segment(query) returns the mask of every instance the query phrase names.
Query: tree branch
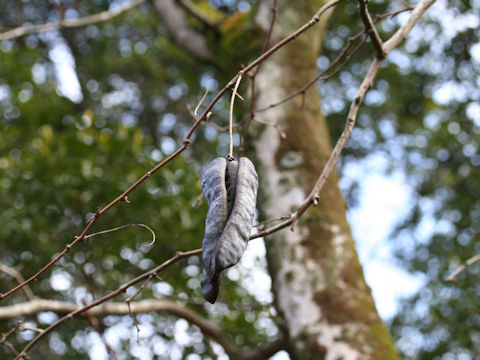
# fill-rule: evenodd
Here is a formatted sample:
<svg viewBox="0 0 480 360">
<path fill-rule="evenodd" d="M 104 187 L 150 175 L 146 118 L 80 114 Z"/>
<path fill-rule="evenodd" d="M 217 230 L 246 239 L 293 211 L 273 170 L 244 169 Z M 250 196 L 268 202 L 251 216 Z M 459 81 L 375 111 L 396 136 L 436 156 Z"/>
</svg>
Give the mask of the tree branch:
<svg viewBox="0 0 480 360">
<path fill-rule="evenodd" d="M 449 281 L 453 282 L 460 273 L 464 271 L 467 267 L 473 264 L 478 261 L 480 261 L 480 254 L 478 254 L 468 259 L 465 263 L 461 265 L 445 279 L 448 281 Z"/>
<path fill-rule="evenodd" d="M 423 14 L 436 0 L 422 0 L 415 6 L 409 18 L 405 24 L 399 29 L 397 31 L 389 40 L 384 43 L 383 48 L 385 53 L 388 54 L 403 41 Z"/>
<path fill-rule="evenodd" d="M 34 33 L 42 32 L 64 28 L 80 27 L 97 23 L 107 21 L 143 3 L 146 0 L 131 0 L 131 1 L 120 4 L 122 5 L 117 6 L 111 10 L 104 11 L 96 14 L 76 19 L 65 19 L 55 22 L 37 25 L 28 25 L 22 26 L 0 33 L 0 41 L 11 39 Z"/>
<path fill-rule="evenodd" d="M 386 55 L 386 54 L 383 48 L 383 44 L 379 34 L 374 24 L 374 22 L 368 10 L 368 5 L 369 0 L 359 0 L 358 4 L 360 16 L 364 24 L 366 31 L 370 38 L 376 53 L 376 57 L 379 59 L 383 59 Z"/>
<path fill-rule="evenodd" d="M 173 302 L 154 299 L 149 299 L 135 302 L 131 302 L 129 307 L 125 302 L 120 302 L 104 303 L 93 308 L 88 311 L 87 315 L 95 317 L 101 317 L 111 315 L 128 315 L 131 313 L 137 314 L 155 312 L 165 312 L 182 318 L 199 327 L 202 332 L 209 337 L 222 346 L 231 359 L 265 359 L 277 352 L 283 348 L 283 341 L 279 339 L 271 343 L 253 350 L 242 350 L 220 330 L 194 312 Z M 61 301 L 37 299 L 27 302 L 8 306 L 0 307 L 0 319 L 10 319 L 22 316 L 29 316 L 48 311 L 60 314 L 69 314 L 80 311 L 85 307 L 83 306 Z"/>
<path fill-rule="evenodd" d="M 20 272 L 13 268 L 1 262 L 0 263 L 0 271 L 1 271 L 15 278 L 20 284 L 25 281 L 23 277 Z M 32 291 L 29 286 L 25 286 L 22 291 L 24 291 L 26 296 L 32 301 L 35 297 Z"/>
</svg>

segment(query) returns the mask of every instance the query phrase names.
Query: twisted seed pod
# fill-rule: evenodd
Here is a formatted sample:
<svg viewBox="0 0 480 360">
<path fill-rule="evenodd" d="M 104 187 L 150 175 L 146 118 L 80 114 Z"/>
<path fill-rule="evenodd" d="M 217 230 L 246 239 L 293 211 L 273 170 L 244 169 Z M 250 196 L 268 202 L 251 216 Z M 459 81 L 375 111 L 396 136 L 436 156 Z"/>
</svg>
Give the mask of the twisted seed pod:
<svg viewBox="0 0 480 360">
<path fill-rule="evenodd" d="M 202 186 L 209 208 L 206 219 L 206 226 L 204 238 L 202 244 L 202 256 L 204 268 L 201 281 L 202 293 L 207 301 L 214 303 L 218 295 L 221 273 L 225 269 L 234 265 L 239 261 L 245 249 L 249 239 L 255 210 L 258 185 L 258 177 L 253 164 L 248 158 L 243 157 L 238 160 L 233 159 L 217 158 L 212 161 L 202 175 Z"/>
</svg>

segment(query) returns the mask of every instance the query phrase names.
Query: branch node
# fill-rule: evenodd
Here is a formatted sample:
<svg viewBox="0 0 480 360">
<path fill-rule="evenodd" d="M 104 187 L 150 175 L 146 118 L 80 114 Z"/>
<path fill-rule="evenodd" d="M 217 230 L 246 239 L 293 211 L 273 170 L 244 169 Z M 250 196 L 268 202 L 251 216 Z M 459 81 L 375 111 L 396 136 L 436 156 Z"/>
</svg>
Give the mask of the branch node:
<svg viewBox="0 0 480 360">
<path fill-rule="evenodd" d="M 374 22 L 368 10 L 367 4 L 370 1 L 366 0 L 359 0 L 358 3 L 359 12 L 365 27 L 365 31 L 369 36 L 376 53 L 376 59 L 383 59 L 386 57 L 386 53 L 383 47 L 383 44 L 379 34 L 374 24 Z"/>
</svg>

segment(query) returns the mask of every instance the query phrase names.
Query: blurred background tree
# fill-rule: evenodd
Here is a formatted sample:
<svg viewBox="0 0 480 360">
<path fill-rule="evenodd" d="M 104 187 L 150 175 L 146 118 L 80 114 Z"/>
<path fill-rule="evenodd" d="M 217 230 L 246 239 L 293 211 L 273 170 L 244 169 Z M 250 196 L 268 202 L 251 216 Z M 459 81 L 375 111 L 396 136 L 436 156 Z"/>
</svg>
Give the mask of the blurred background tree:
<svg viewBox="0 0 480 360">
<path fill-rule="evenodd" d="M 259 55 L 266 34 L 259 18 L 268 19 L 270 2 L 244 1 L 180 1 L 183 7 L 161 0 L 147 2 L 111 20 L 83 27 L 27 35 L 0 43 L 0 201 L 2 212 L 0 231 L 0 262 L 27 277 L 36 272 L 78 234 L 97 207 L 103 206 L 180 145 L 193 120 L 186 105 L 196 106 L 204 88 L 209 89 L 207 101 L 245 64 Z M 470 266 L 453 284 L 444 280 L 456 267 L 480 251 L 478 236 L 478 138 L 480 127 L 478 1 L 438 1 L 422 19 L 405 43 L 389 56 L 366 100 L 338 170 L 375 155 L 386 159 L 385 174 L 401 169 L 406 175 L 412 204 L 391 237 L 400 264 L 410 271 L 423 275 L 424 285 L 413 297 L 405 299 L 390 326 L 398 348 L 405 358 L 422 359 L 476 358 L 479 347 L 477 265 Z M 179 252 L 200 247 L 207 204 L 202 199 L 199 178 L 203 164 L 228 152 L 228 134 L 212 127 L 200 127 L 194 135 L 192 146 L 129 196 L 130 204 L 121 203 L 95 225 L 97 231 L 131 223 L 143 223 L 154 229 L 158 240 L 150 247 L 151 234 L 144 229 L 133 227 L 87 240 L 31 285 L 35 297 L 84 304 L 96 299 Z M 294 347 L 303 341 L 313 347 L 309 332 L 292 335 L 277 286 L 275 303 L 270 291 L 263 246 L 255 239 L 244 262 L 226 272 L 218 304 L 206 305 L 200 294 L 201 259 L 193 256 L 159 274 L 161 278 L 150 281 L 137 298 L 169 300 L 202 316 L 227 335 L 238 348 L 254 348 L 275 341 L 281 332 L 287 335 L 287 350 L 293 358 L 320 358 L 334 349 L 320 348 L 303 355 Z M 99 327 L 86 317 L 69 321 L 42 341 L 29 353 L 34 358 L 141 358 L 201 359 L 225 357 L 225 351 L 203 334 L 199 327 L 166 312 L 136 315 L 139 333 L 130 315 L 99 317 Z M 315 63 L 323 32 L 315 28 L 261 68 L 258 80 L 259 105 L 267 105 L 284 91 L 298 89 L 336 57 L 352 35 L 363 29 L 355 3 L 347 2 L 336 7 L 323 38 L 322 54 Z M 308 91 L 303 107 L 299 97 L 272 114 L 281 113 L 279 127 L 287 136 L 275 154 L 276 166 L 285 174 L 299 167 L 295 179 L 307 192 L 326 160 L 298 143 L 317 144 L 318 136 L 305 133 L 320 116 L 315 90 Z M 360 341 L 352 347 L 373 346 L 372 358 L 395 358 L 390 341 L 377 315 L 361 275 L 342 274 L 348 286 L 360 289 L 355 301 L 365 301 L 365 310 L 347 306 L 337 282 L 314 298 L 325 313 L 329 324 L 345 324 L 344 314 L 358 314 L 354 321 L 362 322 L 364 313 L 371 317 L 368 340 Z M 115 8 L 116 1 L 24 1 L 0 2 L 0 25 L 3 31 L 27 23 L 40 24 L 64 18 L 76 18 Z M 336 76 L 318 86 L 332 139 L 337 139 L 343 127 L 348 107 L 374 53 L 368 42 Z M 320 209 L 301 220 L 296 233 L 314 233 L 325 241 L 333 236 L 317 225 L 331 220 L 324 214 L 337 213 L 348 235 L 344 205 L 333 180 L 323 194 Z M 280 1 L 272 43 L 307 21 L 321 3 L 299 6 Z M 275 128 L 252 122 L 244 151 L 265 164 L 258 144 L 265 144 L 265 135 L 280 136 Z M 193 39 L 197 34 L 206 41 L 188 44 L 171 29 L 166 11 L 168 4 L 180 11 Z M 29 326 L 45 328 L 60 316 L 52 311 L 0 322 L 0 332 L 5 333 L 21 320 Z M 290 234 L 277 234 L 267 246 L 270 271 L 276 285 L 280 277 L 276 262 Z M 383 20 L 378 27 L 383 40 L 389 38 L 409 13 Z M 358 205 L 359 177 L 344 180 L 344 193 L 351 208 Z M 228 118 L 227 101 L 221 100 L 209 122 L 225 127 Z M 402 8 L 402 2 L 372 2 L 370 12 L 380 14 Z M 265 190 L 257 221 L 267 220 L 274 209 Z M 20 331 L 8 340 L 21 349 L 35 334 L 31 331 Z M 250 104 L 236 102 L 236 117 L 243 131 Z M 28 292 L 20 291 L 1 302 L 1 306 L 28 301 Z M 304 246 L 309 252 L 330 254 L 330 246 L 312 245 L 307 235 Z M 4 272 L 1 276 L 0 290 L 4 292 L 16 285 L 16 279 Z M 349 250 L 351 273 L 360 270 L 354 250 Z M 11 359 L 11 350 L 2 346 L 0 356 Z M 323 139 L 322 154 L 329 153 L 329 139 Z M 249 97 L 246 79 L 240 89 L 242 96 Z M 184 8 L 190 3 L 205 19 Z M 329 255 L 318 255 L 328 268 Z M 135 294 L 140 285 L 127 291 L 126 297 Z M 283 66 L 286 76 L 274 71 Z M 242 137 L 235 135 L 237 147 Z"/>
</svg>

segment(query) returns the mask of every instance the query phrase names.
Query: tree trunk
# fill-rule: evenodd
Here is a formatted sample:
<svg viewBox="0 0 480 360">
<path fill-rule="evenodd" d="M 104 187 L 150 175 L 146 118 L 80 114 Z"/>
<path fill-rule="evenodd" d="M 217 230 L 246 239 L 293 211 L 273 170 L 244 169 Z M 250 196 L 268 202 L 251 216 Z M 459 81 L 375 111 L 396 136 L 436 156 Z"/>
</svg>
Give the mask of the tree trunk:
<svg viewBox="0 0 480 360">
<path fill-rule="evenodd" d="M 321 193 L 318 206 L 313 206 L 303 215 L 294 232 L 285 230 L 265 238 L 269 270 L 272 279 L 275 304 L 286 339 L 289 353 L 292 359 L 392 359 L 398 358 L 388 330 L 378 315 L 369 288 L 365 282 L 346 216 L 346 205 L 337 185 L 337 174 L 333 172 Z M 278 132 L 273 126 L 266 126 L 256 145 L 257 155 L 260 161 L 262 198 L 259 202 L 266 219 L 289 214 L 304 200 L 314 184 L 331 152 L 331 144 L 326 122 L 320 108 L 320 101 L 317 91 L 310 89 L 305 95 L 258 115 L 263 120 L 278 123 L 288 137 L 282 141 Z M 263 64 L 257 79 L 258 98 L 257 107 L 264 107 L 303 86 L 316 75 L 316 63 L 326 22 L 326 16 L 322 23 L 303 34 Z M 320 1 L 301 0 L 296 2 L 279 1 L 278 18 L 275 25 L 275 38 L 284 37 L 305 23 L 321 5 Z M 267 27 L 270 18 L 269 2 L 263 2 L 257 18 L 262 27 Z"/>
</svg>

